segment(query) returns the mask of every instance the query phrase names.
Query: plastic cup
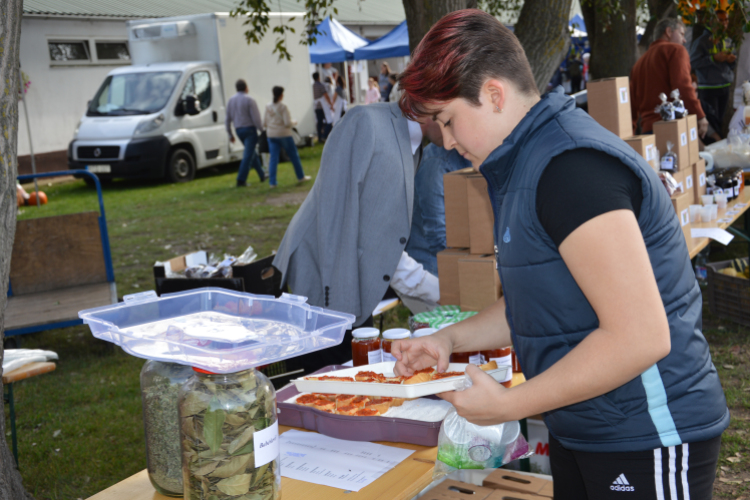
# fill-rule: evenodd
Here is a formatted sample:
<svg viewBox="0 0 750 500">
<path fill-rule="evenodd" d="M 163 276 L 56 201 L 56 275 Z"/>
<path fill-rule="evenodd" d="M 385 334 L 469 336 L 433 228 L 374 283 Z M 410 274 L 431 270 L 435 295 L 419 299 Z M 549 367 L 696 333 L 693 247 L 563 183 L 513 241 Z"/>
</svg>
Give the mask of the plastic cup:
<svg viewBox="0 0 750 500">
<path fill-rule="evenodd" d="M 710 206 L 712 211 L 711 216 L 711 220 L 717 220 L 718 218 L 718 205 L 714 204 L 710 205 L 708 206 Z"/>
<path fill-rule="evenodd" d="M 723 210 L 727 208 L 727 195 L 725 194 L 716 194 L 715 196 L 716 202 L 718 209 L 722 209 Z"/>
<path fill-rule="evenodd" d="M 712 210 L 711 205 L 706 205 L 701 208 L 701 218 L 702 222 L 710 222 L 712 213 Z"/>
<path fill-rule="evenodd" d="M 713 199 L 714 195 L 712 194 L 708 195 L 701 195 L 702 203 L 704 206 L 709 205 L 713 203 Z"/>
<path fill-rule="evenodd" d="M 701 222 L 701 205 L 690 205 L 689 210 L 690 222 L 693 223 L 697 222 Z"/>
</svg>

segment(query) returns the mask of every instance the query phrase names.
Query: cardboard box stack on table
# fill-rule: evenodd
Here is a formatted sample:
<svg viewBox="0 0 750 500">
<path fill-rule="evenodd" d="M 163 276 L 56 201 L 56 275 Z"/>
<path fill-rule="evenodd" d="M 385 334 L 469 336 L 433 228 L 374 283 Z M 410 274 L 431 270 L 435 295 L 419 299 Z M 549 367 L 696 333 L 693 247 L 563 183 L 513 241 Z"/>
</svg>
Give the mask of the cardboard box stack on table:
<svg viewBox="0 0 750 500">
<path fill-rule="evenodd" d="M 470 167 L 444 175 L 445 216 L 447 249 L 437 254 L 437 261 L 440 287 L 441 305 L 459 305 L 462 311 L 478 311 L 490 305 L 500 298 L 502 293 L 499 277 L 495 264 L 494 247 L 494 217 L 485 178 Z"/>
<path fill-rule="evenodd" d="M 592 81 L 587 84 L 588 92 L 588 112 L 598 123 L 623 139 L 648 162 L 655 171 L 659 171 L 661 157 L 668 151 L 667 142 L 672 143 L 672 150 L 677 156 L 675 171 L 670 173 L 678 183 L 678 190 L 672 197 L 672 201 L 687 241 L 690 237 L 689 214 L 689 204 L 700 204 L 700 196 L 706 193 L 705 162 L 698 156 L 699 148 L 697 125 L 697 117 L 693 115 L 670 121 L 659 121 L 653 124 L 653 134 L 633 136 L 633 126 L 629 98 L 629 80 L 626 76 Z"/>
</svg>

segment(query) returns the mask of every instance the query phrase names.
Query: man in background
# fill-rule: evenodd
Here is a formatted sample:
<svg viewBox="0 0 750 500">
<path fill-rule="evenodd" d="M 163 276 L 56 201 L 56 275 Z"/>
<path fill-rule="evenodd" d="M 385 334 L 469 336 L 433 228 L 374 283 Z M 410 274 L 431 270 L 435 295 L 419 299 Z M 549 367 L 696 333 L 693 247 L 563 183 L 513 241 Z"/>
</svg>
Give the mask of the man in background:
<svg viewBox="0 0 750 500">
<path fill-rule="evenodd" d="M 266 177 L 261 165 L 259 156 L 256 152 L 256 147 L 258 140 L 258 131 L 262 129 L 262 119 L 256 101 L 248 95 L 248 90 L 246 82 L 240 78 L 235 85 L 237 93 L 228 100 L 226 108 L 226 128 L 229 135 L 230 142 L 234 143 L 235 139 L 232 133 L 231 126 L 233 122 L 238 139 L 244 144 L 244 151 L 236 179 L 237 187 L 247 187 L 247 179 L 251 165 L 257 172 L 261 182 L 265 181 Z"/>
<path fill-rule="evenodd" d="M 313 94 L 313 98 L 315 103 L 314 107 L 316 118 L 316 129 L 319 143 L 324 143 L 330 131 L 330 125 L 326 122 L 324 110 L 323 110 L 321 101 L 318 100 L 327 95 L 327 90 L 325 85 L 320 80 L 320 75 L 318 72 L 314 72 L 312 76 L 314 81 L 312 86 Z"/>
<path fill-rule="evenodd" d="M 700 137 L 704 137 L 708 128 L 708 122 L 700 102 L 692 85 L 690 56 L 685 46 L 685 28 L 681 20 L 674 18 L 667 18 L 658 23 L 655 32 L 655 40 L 636 63 L 631 72 L 630 79 L 631 111 L 634 120 L 640 119 L 641 133 L 651 133 L 655 122 L 661 119 L 655 109 L 661 102 L 659 95 L 663 93 L 668 96 L 674 89 L 678 89 L 689 113 L 697 115 L 698 121 L 698 130 Z"/>
</svg>

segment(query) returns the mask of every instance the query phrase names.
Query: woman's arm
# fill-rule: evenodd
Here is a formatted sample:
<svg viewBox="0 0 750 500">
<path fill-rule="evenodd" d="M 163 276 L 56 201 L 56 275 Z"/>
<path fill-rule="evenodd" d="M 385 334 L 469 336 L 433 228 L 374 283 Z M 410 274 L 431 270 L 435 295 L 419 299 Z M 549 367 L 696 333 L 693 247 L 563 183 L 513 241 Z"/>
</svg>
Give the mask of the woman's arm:
<svg viewBox="0 0 750 500">
<path fill-rule="evenodd" d="M 469 366 L 467 371 L 475 382 L 474 387 L 462 392 L 444 393 L 444 398 L 456 406 L 459 413 L 473 423 L 488 425 L 521 418 L 580 402 L 606 393 L 631 381 L 670 352 L 670 332 L 665 310 L 656 282 L 643 238 L 633 212 L 629 210 L 616 210 L 595 217 L 574 230 L 559 247 L 562 258 L 599 318 L 599 328 L 593 331 L 574 349 L 543 373 L 508 391 L 479 370 Z M 683 266 L 684 262 L 676 262 L 674 266 Z"/>
</svg>

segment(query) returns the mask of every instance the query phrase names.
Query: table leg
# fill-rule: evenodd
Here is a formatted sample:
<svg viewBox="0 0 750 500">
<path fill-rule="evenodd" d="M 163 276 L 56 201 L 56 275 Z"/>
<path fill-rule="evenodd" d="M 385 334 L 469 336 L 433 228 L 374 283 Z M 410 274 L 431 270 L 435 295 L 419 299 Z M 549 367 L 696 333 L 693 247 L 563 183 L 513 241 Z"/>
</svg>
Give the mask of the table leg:
<svg viewBox="0 0 750 500">
<path fill-rule="evenodd" d="M 15 409 L 14 405 L 13 388 L 13 384 L 12 383 L 4 385 L 7 389 L 7 394 L 4 394 L 4 400 L 8 403 L 9 407 L 10 421 L 11 430 L 12 448 L 13 455 L 16 462 L 16 466 L 18 467 L 18 451 L 16 427 Z"/>
<path fill-rule="evenodd" d="M 527 418 L 522 418 L 524 419 L 519 420 L 520 428 L 522 434 L 528 443 L 528 435 Z M 530 472 L 530 458 L 525 458 L 520 460 L 520 467 L 521 471 L 526 472 Z"/>
</svg>

